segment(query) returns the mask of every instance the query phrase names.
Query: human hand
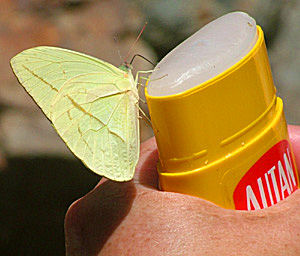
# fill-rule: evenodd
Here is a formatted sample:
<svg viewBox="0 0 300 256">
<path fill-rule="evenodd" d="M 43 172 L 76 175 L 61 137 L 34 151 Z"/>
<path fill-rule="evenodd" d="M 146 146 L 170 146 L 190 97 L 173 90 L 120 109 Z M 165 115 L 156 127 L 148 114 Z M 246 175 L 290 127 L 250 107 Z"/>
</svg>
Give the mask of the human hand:
<svg viewBox="0 0 300 256">
<path fill-rule="evenodd" d="M 224 209 L 205 200 L 196 197 L 175 193 L 159 191 L 157 187 L 157 178 L 156 166 L 158 159 L 158 154 L 154 138 L 151 139 L 142 144 L 140 158 L 134 179 L 129 182 L 119 183 L 103 179 L 99 183 L 92 191 L 72 204 L 67 213 L 65 221 L 66 249 L 69 256 L 80 255 L 170 255 L 174 256 L 179 255 L 277 255 L 300 255 L 300 189 L 284 200 L 271 207 L 261 210 L 248 212 Z M 300 127 L 294 126 L 289 126 L 289 131 L 298 169 L 300 169 Z"/>
</svg>

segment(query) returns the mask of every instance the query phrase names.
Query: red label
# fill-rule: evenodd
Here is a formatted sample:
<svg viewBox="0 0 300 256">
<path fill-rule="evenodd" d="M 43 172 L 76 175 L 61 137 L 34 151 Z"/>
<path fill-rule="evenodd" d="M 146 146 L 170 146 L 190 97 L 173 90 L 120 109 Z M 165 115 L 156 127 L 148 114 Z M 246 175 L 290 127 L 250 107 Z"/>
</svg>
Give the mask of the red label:
<svg viewBox="0 0 300 256">
<path fill-rule="evenodd" d="M 291 151 L 287 140 L 282 140 L 266 152 L 247 172 L 240 181 L 235 190 L 233 196 L 236 209 L 241 210 L 250 210 L 266 208 L 273 205 L 287 197 L 297 189 L 298 185 L 298 181 L 295 166 L 292 160 Z"/>
</svg>

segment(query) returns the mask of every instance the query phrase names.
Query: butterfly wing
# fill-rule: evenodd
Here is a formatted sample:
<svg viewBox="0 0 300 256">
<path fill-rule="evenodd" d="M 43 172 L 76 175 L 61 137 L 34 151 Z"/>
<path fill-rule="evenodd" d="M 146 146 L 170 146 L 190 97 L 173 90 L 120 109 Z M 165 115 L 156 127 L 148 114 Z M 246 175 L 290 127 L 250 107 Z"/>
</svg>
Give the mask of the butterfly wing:
<svg viewBox="0 0 300 256">
<path fill-rule="evenodd" d="M 55 47 L 38 47 L 23 51 L 11 60 L 12 67 L 20 82 L 40 107 L 53 124 L 55 129 L 73 153 L 79 158 L 93 171 L 110 179 L 121 181 L 130 180 L 133 176 L 139 153 L 139 134 L 137 102 L 136 91 L 131 74 L 126 73 L 110 64 L 87 55 Z"/>
<path fill-rule="evenodd" d="M 99 174 L 114 180 L 121 181 L 129 180 L 132 178 L 138 158 L 139 139 L 137 111 L 137 100 L 131 90 L 121 90 L 120 87 L 124 86 L 128 88 L 128 81 L 123 78 L 101 73 L 90 73 L 81 75 L 67 81 L 52 104 L 50 116 L 54 126 L 59 134 L 70 148 L 90 169 Z"/>
<path fill-rule="evenodd" d="M 57 94 L 64 83 L 71 78 L 81 74 L 93 72 L 107 72 L 121 75 L 122 71 L 110 64 L 93 57 L 73 51 L 65 49 L 54 47 L 40 46 L 23 51 L 11 59 L 11 66 L 19 81 L 47 116 L 49 119 L 49 113 L 51 101 Z"/>
</svg>

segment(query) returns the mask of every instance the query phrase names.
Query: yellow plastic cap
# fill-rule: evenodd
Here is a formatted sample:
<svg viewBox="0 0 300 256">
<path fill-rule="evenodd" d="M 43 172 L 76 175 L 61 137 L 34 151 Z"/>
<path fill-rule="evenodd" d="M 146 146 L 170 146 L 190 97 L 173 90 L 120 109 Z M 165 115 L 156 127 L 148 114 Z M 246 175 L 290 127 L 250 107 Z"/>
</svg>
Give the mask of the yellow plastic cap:
<svg viewBox="0 0 300 256">
<path fill-rule="evenodd" d="M 276 95 L 276 91 L 274 86 L 262 29 L 257 25 L 258 38 L 255 45 L 246 56 L 233 66 L 217 76 L 184 92 L 167 96 L 153 96 L 149 95 L 146 87 L 146 97 L 153 127 L 158 146 L 160 160 L 159 169 L 160 186 L 163 190 L 183 193 L 201 197 L 227 208 L 236 208 L 233 197 L 233 193 L 239 182 L 250 168 L 257 162 L 260 157 L 279 141 L 288 140 L 285 118 L 282 109 L 282 102 Z"/>
</svg>

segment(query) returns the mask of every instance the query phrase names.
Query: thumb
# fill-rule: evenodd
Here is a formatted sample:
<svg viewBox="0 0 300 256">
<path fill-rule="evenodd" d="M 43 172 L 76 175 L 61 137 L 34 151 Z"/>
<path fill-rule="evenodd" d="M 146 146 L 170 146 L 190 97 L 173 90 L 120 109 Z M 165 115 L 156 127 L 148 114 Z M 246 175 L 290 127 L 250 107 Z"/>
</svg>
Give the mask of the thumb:
<svg viewBox="0 0 300 256">
<path fill-rule="evenodd" d="M 137 183 L 148 186 L 156 188 L 158 187 L 158 176 L 157 172 L 158 154 L 157 147 L 155 139 L 155 137 L 152 137 L 146 141 L 141 144 L 139 161 L 136 168 L 134 179 Z"/>
</svg>

